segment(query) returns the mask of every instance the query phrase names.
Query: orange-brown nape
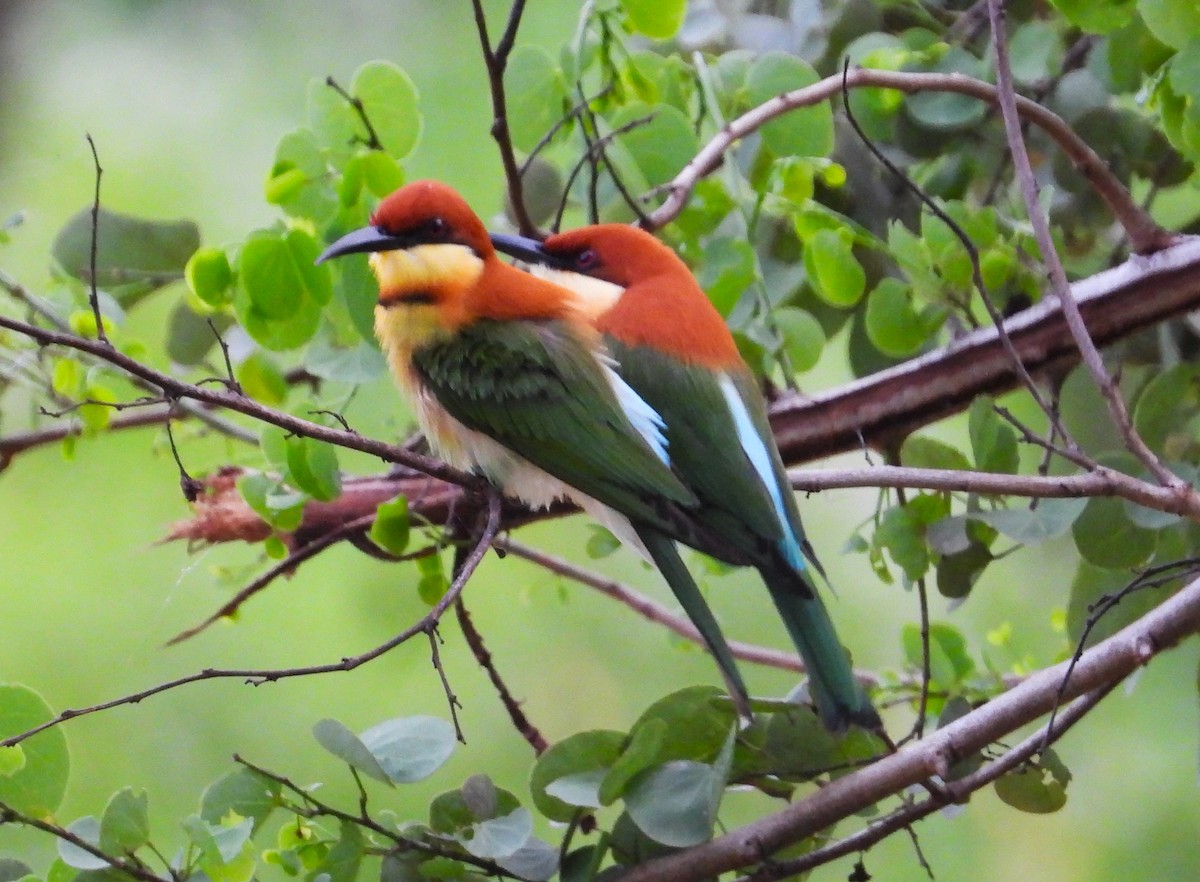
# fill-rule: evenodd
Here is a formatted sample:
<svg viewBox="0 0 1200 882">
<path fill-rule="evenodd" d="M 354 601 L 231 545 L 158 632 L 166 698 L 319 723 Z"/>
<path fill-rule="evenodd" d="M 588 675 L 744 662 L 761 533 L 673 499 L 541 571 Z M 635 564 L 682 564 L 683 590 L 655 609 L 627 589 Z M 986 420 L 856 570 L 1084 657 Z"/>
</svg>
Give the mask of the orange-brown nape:
<svg viewBox="0 0 1200 882">
<path fill-rule="evenodd" d="M 410 183 L 384 198 L 371 218 L 372 227 L 395 239 L 389 248 L 377 250 L 370 262 L 380 284 L 380 306 L 431 305 L 437 307 L 443 327 L 452 329 L 482 318 L 502 320 L 560 318 L 571 312 L 569 293 L 543 280 L 534 280 L 497 259 L 484 224 L 456 190 L 438 181 L 423 180 Z"/>
<path fill-rule="evenodd" d="M 596 329 L 629 345 L 644 345 L 666 352 L 684 361 L 716 369 L 729 368 L 743 363 L 730 330 L 681 259 L 668 247 L 643 230 L 622 224 L 606 224 L 580 228 L 551 236 L 542 243 L 544 250 L 574 270 L 618 285 L 626 289 L 614 305 L 595 320 Z"/>
</svg>

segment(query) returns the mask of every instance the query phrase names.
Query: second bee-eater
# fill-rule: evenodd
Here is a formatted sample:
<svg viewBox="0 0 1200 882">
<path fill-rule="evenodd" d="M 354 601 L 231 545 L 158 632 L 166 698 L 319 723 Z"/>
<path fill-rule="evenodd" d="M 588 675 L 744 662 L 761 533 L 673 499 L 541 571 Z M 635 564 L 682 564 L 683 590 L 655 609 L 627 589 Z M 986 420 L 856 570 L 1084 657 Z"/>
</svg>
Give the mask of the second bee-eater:
<svg viewBox="0 0 1200 882">
<path fill-rule="evenodd" d="M 855 678 L 847 656 L 809 573 L 811 554 L 802 529 L 798 509 L 768 423 L 766 404 L 725 323 L 679 256 L 648 233 L 627 225 L 609 224 L 570 230 L 540 242 L 501 234 L 492 236 L 495 246 L 529 264 L 532 274 L 572 289 L 617 364 L 622 378 L 661 418 L 673 468 L 700 503 L 687 514 L 700 525 L 693 546 L 719 559 L 757 567 L 807 669 L 812 697 L 825 724 L 836 731 L 851 723 L 877 730 L 881 727 L 879 717 Z"/>
<path fill-rule="evenodd" d="M 497 257 L 483 223 L 454 190 L 438 182 L 420 181 L 406 185 L 382 201 L 367 227 L 346 234 L 327 248 L 318 261 L 365 251 L 380 287 L 374 327 L 395 380 L 413 401 L 419 422 L 437 452 L 459 468 L 477 470 L 510 495 L 538 508 L 562 498 L 572 500 L 655 563 L 713 654 L 741 711 L 747 713 L 747 692 L 719 626 L 679 556 L 676 539 L 698 547 L 725 547 L 725 540 L 695 514 L 701 505 L 697 492 L 677 476 L 661 418 L 619 373 L 580 297 L 569 290 L 516 269 Z M 732 542 L 723 556 L 748 564 Z"/>
</svg>

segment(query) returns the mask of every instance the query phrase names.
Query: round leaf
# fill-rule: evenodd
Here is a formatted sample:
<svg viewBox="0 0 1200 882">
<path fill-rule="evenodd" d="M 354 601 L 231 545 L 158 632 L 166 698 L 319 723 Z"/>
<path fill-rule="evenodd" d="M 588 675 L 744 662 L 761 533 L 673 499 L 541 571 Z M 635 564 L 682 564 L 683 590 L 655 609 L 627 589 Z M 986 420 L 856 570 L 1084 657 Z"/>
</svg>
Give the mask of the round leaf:
<svg viewBox="0 0 1200 882">
<path fill-rule="evenodd" d="M 536 46 L 524 44 L 516 47 L 509 58 L 504 77 L 507 95 L 508 122 L 513 143 L 520 151 L 529 152 L 558 120 L 562 114 L 565 95 L 561 73 L 555 61 L 546 50 Z"/>
<path fill-rule="evenodd" d="M 1144 564 L 1154 553 L 1157 543 L 1156 532 L 1138 526 L 1127 518 L 1124 503 L 1120 499 L 1095 497 L 1089 500 L 1082 513 L 1071 527 L 1076 545 L 1082 557 L 1096 566 L 1113 569 L 1130 568 Z"/>
<path fill-rule="evenodd" d="M 832 151 L 834 138 L 832 111 L 827 101 L 810 107 L 789 111 L 764 125 L 760 131 L 764 143 L 776 156 L 796 156 L 825 157 Z M 814 68 L 794 55 L 779 51 L 762 54 L 752 65 L 747 75 L 746 94 L 751 105 L 759 105 L 780 94 L 808 86 L 818 81 L 819 77 Z"/>
<path fill-rule="evenodd" d="M 227 257 L 223 249 L 212 247 L 205 247 L 197 250 L 188 261 L 185 268 L 185 277 L 190 290 L 209 306 L 218 307 L 225 305 L 232 299 L 232 290 L 233 274 Z"/>
<path fill-rule="evenodd" d="M 626 792 L 625 802 L 628 813 L 639 829 L 653 840 L 672 847 L 685 848 L 707 841 L 711 836 L 718 806 L 713 794 L 721 791 L 715 784 L 716 773 L 711 766 L 688 760 L 671 761 L 640 776 Z"/>
<path fill-rule="evenodd" d="M 65 792 L 69 768 L 69 755 L 63 731 L 55 726 L 29 738 L 20 744 L 24 760 L 21 768 L 8 775 L 0 775 L 0 800 L 21 812 L 38 817 L 51 816 L 61 803 Z M 2 684 L 0 688 L 0 738 L 14 736 L 46 721 L 55 714 L 36 692 L 18 684 Z"/>
<path fill-rule="evenodd" d="M 626 736 L 620 732 L 604 730 L 595 730 L 578 733 L 554 744 L 538 758 L 531 775 L 530 788 L 535 806 L 542 815 L 553 821 L 571 821 L 577 808 L 548 792 L 548 786 L 552 783 L 568 777 L 608 770 L 618 759 Z"/>
<path fill-rule="evenodd" d="M 817 294 L 829 304 L 839 307 L 850 307 L 857 303 L 865 291 L 866 279 L 864 270 L 853 253 L 850 241 L 836 231 L 827 229 L 818 231 L 805 241 L 803 255 L 805 269 Z"/>
<path fill-rule="evenodd" d="M 384 150 L 397 159 L 401 159 L 410 154 L 418 142 L 423 122 L 418 107 L 418 92 L 410 77 L 399 67 L 389 62 L 376 60 L 366 63 L 355 72 L 349 92 L 362 103 L 364 115 L 368 118 Z"/>
<path fill-rule="evenodd" d="M 774 312 L 772 317 L 783 340 L 784 348 L 795 371 L 802 372 L 809 370 L 816 366 L 826 341 L 825 333 L 819 321 L 807 310 L 794 307 L 781 307 Z"/>
<path fill-rule="evenodd" d="M 621 5 L 628 17 L 632 30 L 657 40 L 665 40 L 674 36 L 682 25 L 686 8 L 686 0 L 621 0 Z"/>
<path fill-rule="evenodd" d="M 377 725 L 362 733 L 361 740 L 385 771 L 389 779 L 397 783 L 411 783 L 426 778 L 443 765 L 453 752 L 457 742 L 453 727 L 442 719 L 426 716 L 414 716 L 394 719 Z"/>
<path fill-rule="evenodd" d="M 671 180 L 692 159 L 698 148 L 698 142 L 690 121 L 681 110 L 666 104 L 651 105 L 636 103 L 623 106 L 609 123 L 613 129 L 647 119 L 619 136 L 618 143 L 628 151 L 645 178 L 647 185 L 656 186 Z"/>
</svg>

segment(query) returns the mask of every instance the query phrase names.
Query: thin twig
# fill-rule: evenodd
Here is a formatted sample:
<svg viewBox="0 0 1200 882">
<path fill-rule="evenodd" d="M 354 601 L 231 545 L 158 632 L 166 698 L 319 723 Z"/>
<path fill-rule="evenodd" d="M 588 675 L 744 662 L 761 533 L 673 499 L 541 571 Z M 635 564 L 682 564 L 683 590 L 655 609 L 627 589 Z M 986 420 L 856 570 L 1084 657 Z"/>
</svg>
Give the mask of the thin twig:
<svg viewBox="0 0 1200 882">
<path fill-rule="evenodd" d="M 486 18 L 481 0 L 472 0 L 475 21 L 488 77 L 493 110 L 492 137 L 496 141 L 507 180 L 512 211 L 519 230 L 523 235 L 532 236 L 538 232 L 525 204 L 520 169 L 516 160 L 507 120 L 506 96 L 503 79 L 509 55 L 513 47 L 526 0 L 513 0 L 505 30 L 493 51 L 488 32 Z"/>
<path fill-rule="evenodd" d="M 828 827 L 831 824 L 918 784 L 935 774 L 946 777 L 954 761 L 971 755 L 1048 712 L 1053 705 L 1066 664 L 1062 663 L 1036 672 L 1019 685 L 929 735 L 925 739 L 826 784 L 821 790 L 772 814 L 702 844 L 668 856 L 651 859 L 625 871 L 622 882 L 643 882 L 716 877 L 720 873 L 760 864 L 763 859 Z M 1148 661 L 1147 652 L 1155 656 L 1200 630 L 1200 580 L 1194 580 L 1141 619 L 1086 651 L 1076 667 L 1066 694 L 1068 700 L 1111 688 Z M 1032 750 L 1042 742 L 1035 737 Z"/>
<path fill-rule="evenodd" d="M 107 854 L 101 848 L 86 840 L 71 831 L 48 820 L 21 812 L 0 800 L 0 826 L 7 823 L 12 823 L 36 829 L 49 834 L 105 862 L 113 869 L 143 882 L 172 882 L 171 877 L 162 877 L 147 870 L 141 862 L 135 859 L 122 858 Z"/>
<path fill-rule="evenodd" d="M 1001 345 L 1009 357 L 1020 384 L 1029 394 L 1070 449 L 1077 446 L 1058 417 L 1057 413 L 1044 398 L 1039 388 L 1026 368 L 1005 328 L 1003 316 L 995 306 L 983 277 L 978 249 L 966 231 L 906 174 L 876 146 L 861 128 L 851 109 L 846 81 L 849 62 L 847 58 L 843 71 L 842 96 L 844 113 L 861 141 L 882 165 L 886 168 L 940 220 L 950 229 L 966 250 L 972 270 L 972 281 L 994 327 Z M 966 313 L 970 317 L 969 306 Z"/>
<path fill-rule="evenodd" d="M 465 851 L 422 839 L 413 838 L 397 831 L 395 827 L 381 824 L 364 814 L 356 815 L 337 808 L 318 799 L 310 787 L 302 787 L 287 778 L 248 761 L 236 753 L 233 757 L 235 762 L 277 784 L 300 800 L 301 805 L 290 805 L 290 809 L 297 814 L 306 817 L 325 816 L 363 828 L 402 848 L 433 856 L 449 858 L 477 868 L 489 876 L 508 877 L 512 876 L 493 862 L 476 857 Z"/>
<path fill-rule="evenodd" d="M 365 107 L 361 99 L 350 94 L 330 75 L 326 77 L 326 85 L 332 89 L 346 101 L 356 113 L 366 129 L 368 134 L 367 138 L 361 140 L 368 149 L 381 151 L 385 149 L 377 133 L 366 112 Z"/>
<path fill-rule="evenodd" d="M 447 590 L 426 616 L 394 637 L 359 655 L 342 658 L 339 662 L 284 669 L 207 669 L 160 683 L 144 690 L 84 708 L 64 710 L 54 717 L 35 727 L 0 741 L 0 746 L 13 746 L 40 732 L 75 718 L 95 713 L 118 706 L 138 703 L 149 697 L 198 681 L 218 679 L 243 679 L 247 684 L 255 686 L 287 679 L 341 671 L 349 672 L 385 654 L 420 633 L 424 633 L 441 618 L 450 605 L 454 603 L 496 536 L 500 525 L 501 500 L 498 494 L 489 493 L 487 522 L 477 543 L 465 560 L 462 568 Z"/>
<path fill-rule="evenodd" d="M 177 645 L 199 634 L 217 621 L 234 615 L 248 599 L 267 587 L 280 576 L 293 572 L 298 566 L 329 548 L 353 535 L 369 529 L 375 518 L 373 513 L 349 521 L 292 551 L 289 555 L 241 589 L 217 610 L 196 625 L 178 633 L 167 641 L 166 646 Z"/>
<path fill-rule="evenodd" d="M 98 157 L 97 147 L 91 135 L 87 133 L 86 138 L 92 153 L 94 163 L 95 181 L 94 197 L 91 213 L 92 227 L 91 231 L 89 280 L 90 286 L 89 299 L 95 322 L 98 341 L 107 346 L 111 345 L 107 337 L 100 308 L 97 284 L 98 246 L 98 236 L 101 182 L 103 170 Z"/>
<path fill-rule="evenodd" d="M 156 370 L 113 348 L 71 333 L 50 330 L 0 315 L 0 326 L 30 338 L 44 345 L 56 345 L 76 350 L 108 362 L 140 381 L 162 390 L 163 395 L 173 398 L 186 398 L 238 412 L 297 434 L 375 455 L 386 461 L 402 464 L 449 482 L 466 486 L 479 485 L 479 479 L 462 473 L 437 460 L 416 454 L 401 447 L 311 422 L 261 404 L 247 397 L 186 382 Z"/>
<path fill-rule="evenodd" d="M 1044 745 L 1056 741 L 1085 716 L 1113 689 L 1115 684 L 1099 688 L 1078 698 L 1060 716 L 992 762 L 962 778 L 946 783 L 943 788 L 948 799 L 931 797 L 920 802 L 908 804 L 854 833 L 809 852 L 796 859 L 772 862 L 735 882 L 771 882 L 803 873 L 844 856 L 865 851 L 898 830 L 906 828 L 949 804 L 965 802 L 970 794 L 981 789 L 1029 759 Z"/>
<path fill-rule="evenodd" d="M 1063 315 L 1081 355 L 1083 362 L 1105 401 L 1114 424 L 1128 448 L 1149 470 L 1162 486 L 1172 489 L 1181 499 L 1196 495 L 1191 487 L 1167 468 L 1138 434 L 1119 390 L 1109 374 L 1072 295 L 1065 270 L 1058 256 L 1046 215 L 1039 201 L 1037 184 L 1020 129 L 1020 121 L 1008 53 L 1003 9 L 1000 0 L 988 0 L 989 19 L 995 46 L 999 102 L 1010 150 L 1029 220 L 1049 275 L 1052 290 L 1062 309 Z M 1132 243 L 1137 230 L 1127 228 Z"/>
<path fill-rule="evenodd" d="M 541 755 L 549 746 L 547 741 L 527 717 L 495 666 L 493 659 L 461 598 L 455 605 L 456 617 L 464 637 L 476 660 L 486 672 L 496 691 L 517 732 L 530 744 L 536 755 Z"/>
</svg>

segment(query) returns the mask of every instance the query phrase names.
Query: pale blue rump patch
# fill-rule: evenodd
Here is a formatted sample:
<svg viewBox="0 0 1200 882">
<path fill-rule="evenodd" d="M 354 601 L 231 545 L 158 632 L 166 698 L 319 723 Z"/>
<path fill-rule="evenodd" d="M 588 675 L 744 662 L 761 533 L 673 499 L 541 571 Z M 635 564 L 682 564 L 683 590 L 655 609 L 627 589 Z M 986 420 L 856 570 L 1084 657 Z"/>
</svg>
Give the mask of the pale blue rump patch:
<svg viewBox="0 0 1200 882">
<path fill-rule="evenodd" d="M 784 536 L 780 544 L 780 549 L 791 566 L 798 570 L 804 569 L 806 564 L 799 539 L 792 531 L 780 488 L 776 479 L 771 456 L 765 443 L 756 430 L 747 408 L 732 379 L 726 374 L 719 374 L 719 386 L 732 416 L 741 447 L 759 476 L 774 505 Z"/>
</svg>

